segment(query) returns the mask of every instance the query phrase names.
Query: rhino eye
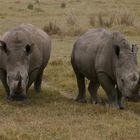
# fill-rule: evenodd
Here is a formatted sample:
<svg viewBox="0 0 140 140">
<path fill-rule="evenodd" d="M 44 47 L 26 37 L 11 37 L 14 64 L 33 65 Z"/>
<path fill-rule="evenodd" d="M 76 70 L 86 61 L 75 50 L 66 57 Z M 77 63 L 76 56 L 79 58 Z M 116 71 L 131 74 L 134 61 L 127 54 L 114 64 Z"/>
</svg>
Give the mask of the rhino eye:
<svg viewBox="0 0 140 140">
<path fill-rule="evenodd" d="M 9 76 L 7 76 L 8 81 L 11 81 L 11 77 Z"/>
</svg>

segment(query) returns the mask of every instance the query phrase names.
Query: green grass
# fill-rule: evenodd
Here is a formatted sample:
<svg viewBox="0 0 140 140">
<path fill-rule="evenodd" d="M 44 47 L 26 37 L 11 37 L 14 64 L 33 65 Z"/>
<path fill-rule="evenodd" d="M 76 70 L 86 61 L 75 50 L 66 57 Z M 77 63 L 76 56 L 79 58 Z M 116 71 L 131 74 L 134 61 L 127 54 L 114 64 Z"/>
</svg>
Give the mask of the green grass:
<svg viewBox="0 0 140 140">
<path fill-rule="evenodd" d="M 131 43 L 136 43 L 140 45 L 139 30 L 136 30 L 140 23 L 140 19 L 139 0 L 131 1 L 133 0 L 122 0 L 116 1 L 108 0 L 65 0 L 66 6 L 65 8 L 61 8 L 62 1 L 50 0 L 40 0 L 39 4 L 33 0 L 16 0 L 12 1 L 8 0 L 0 0 L 0 33 L 1 35 L 6 31 L 23 22 L 30 23 L 42 28 L 50 22 L 55 21 L 64 34 L 60 35 L 52 35 L 52 52 L 50 61 L 46 69 L 45 69 L 41 94 L 37 95 L 34 93 L 33 86 L 29 91 L 29 97 L 27 101 L 23 102 L 8 102 L 5 98 L 4 90 L 2 85 L 0 85 L 0 140 L 133 140 L 140 140 L 140 106 L 139 102 L 125 102 L 126 110 L 118 110 L 109 108 L 102 105 L 81 104 L 77 103 L 73 100 L 77 94 L 77 90 L 76 79 L 70 63 L 70 56 L 73 44 L 78 37 L 73 37 L 75 31 L 80 27 L 83 31 L 91 27 L 89 20 L 90 15 L 93 14 L 97 16 L 101 12 L 106 11 L 105 14 L 111 11 L 117 11 L 122 10 L 125 8 L 135 14 L 135 25 L 131 26 L 121 25 L 116 24 L 109 28 L 109 30 L 118 30 L 123 32 Z M 75 13 L 76 18 L 76 25 L 71 25 L 67 24 L 67 19 L 71 13 Z M 99 95 L 106 103 L 107 101 L 104 91 L 100 88 L 98 92 Z M 34 9 L 30 10 L 27 7 L 29 3 L 34 4 Z M 89 94 L 87 91 L 87 98 L 89 102 Z M 100 26 L 96 23 L 95 28 Z M 42 10 L 34 10 L 37 8 Z"/>
</svg>

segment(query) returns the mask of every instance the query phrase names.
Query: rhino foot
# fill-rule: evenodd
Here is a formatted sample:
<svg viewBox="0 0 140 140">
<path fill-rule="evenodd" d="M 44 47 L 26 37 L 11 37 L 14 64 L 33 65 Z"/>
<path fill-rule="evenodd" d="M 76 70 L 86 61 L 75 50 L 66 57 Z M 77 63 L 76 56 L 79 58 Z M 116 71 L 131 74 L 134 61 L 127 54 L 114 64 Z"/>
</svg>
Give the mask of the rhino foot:
<svg viewBox="0 0 140 140">
<path fill-rule="evenodd" d="M 124 106 L 116 103 L 112 103 L 112 102 L 108 104 L 105 104 L 106 107 L 117 109 L 123 110 L 124 108 Z"/>
<path fill-rule="evenodd" d="M 96 100 L 91 99 L 91 104 L 98 104 L 98 101 Z"/>
<path fill-rule="evenodd" d="M 76 98 L 75 100 L 78 102 L 83 103 L 87 103 L 87 100 L 84 98 Z"/>
<path fill-rule="evenodd" d="M 112 103 L 112 102 L 108 104 L 106 104 L 107 107 L 117 109 L 122 109 L 124 108 L 120 106 L 116 103 Z"/>
<path fill-rule="evenodd" d="M 123 107 L 119 107 L 120 110 L 123 110 L 125 108 Z"/>
<path fill-rule="evenodd" d="M 10 96 L 6 96 L 7 101 L 8 100 L 11 100 L 11 97 Z"/>
</svg>

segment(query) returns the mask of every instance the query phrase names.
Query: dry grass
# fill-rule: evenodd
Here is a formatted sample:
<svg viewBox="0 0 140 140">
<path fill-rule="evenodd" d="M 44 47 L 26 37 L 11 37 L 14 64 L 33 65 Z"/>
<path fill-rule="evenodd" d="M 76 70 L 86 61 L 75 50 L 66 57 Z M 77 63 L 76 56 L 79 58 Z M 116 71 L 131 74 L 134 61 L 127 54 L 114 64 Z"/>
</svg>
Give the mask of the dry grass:
<svg viewBox="0 0 140 140">
<path fill-rule="evenodd" d="M 92 27 L 94 27 L 96 23 L 96 16 L 93 14 L 91 14 L 89 18 L 89 22 Z"/>
<path fill-rule="evenodd" d="M 117 24 L 115 20 L 112 25 L 106 25 L 112 30 L 118 30 L 124 32 L 128 37 L 131 43 L 136 44 L 140 44 L 140 40 L 139 36 L 140 30 L 140 14 L 139 7 L 140 1 L 138 0 L 133 1 L 129 0 L 121 0 L 117 1 L 107 0 L 88 0 L 84 1 L 80 0 L 64 0 L 68 5 L 64 8 L 59 7 L 63 1 L 55 0 L 40 0 L 38 5 L 34 0 L 18 0 L 18 2 L 8 0 L 6 1 L 0 0 L 1 5 L 0 16 L 0 34 L 23 22 L 30 23 L 42 28 L 46 24 L 48 29 L 47 32 L 54 30 L 56 31 L 56 27 L 60 28 L 63 35 L 63 39 L 60 38 L 58 32 L 54 37 L 54 32 L 52 35 L 52 52 L 50 61 L 45 71 L 43 81 L 43 92 L 39 95 L 35 95 L 34 90 L 31 88 L 29 92 L 29 99 L 25 102 L 12 102 L 8 103 L 4 98 L 5 96 L 2 84 L 0 88 L 0 140 L 94 140 L 139 140 L 140 136 L 140 104 L 135 102 L 125 102 L 126 108 L 122 111 L 108 108 L 104 106 L 87 104 L 84 105 L 77 103 L 69 97 L 76 97 L 77 91 L 76 80 L 70 62 L 70 55 L 73 44 L 77 37 L 68 37 L 71 36 L 79 35 L 90 27 L 89 22 L 89 18 L 92 13 L 96 17 L 94 27 L 100 27 L 98 20 L 98 14 L 104 12 L 101 10 L 107 11 L 104 13 L 109 13 L 110 11 L 109 18 L 114 12 L 119 13 L 124 7 L 129 7 L 129 11 L 134 11 L 135 17 L 133 25 Z M 67 19 L 72 10 L 76 23 L 74 24 L 67 24 Z M 98 92 L 99 96 L 107 103 L 107 100 L 103 90 L 100 88 Z M 28 10 L 26 6 L 30 3 L 34 4 L 34 10 Z M 40 8 L 44 12 L 36 12 L 35 8 Z M 107 15 L 102 13 L 103 22 Z M 87 91 L 87 98 L 89 102 L 89 95 Z M 50 26 L 50 22 L 53 22 Z"/>
<path fill-rule="evenodd" d="M 77 17 L 74 11 L 72 11 L 68 14 L 67 19 L 67 24 L 71 26 L 76 25 L 77 21 Z"/>
<path fill-rule="evenodd" d="M 34 9 L 34 5 L 30 3 L 27 5 L 27 7 L 28 9 L 33 10 Z"/>
<path fill-rule="evenodd" d="M 122 24 L 123 26 L 123 24 L 127 26 L 133 26 L 135 22 L 135 16 L 133 15 L 129 12 L 123 12 L 125 13 L 121 13 L 118 18 L 118 20 L 117 18 L 118 24 Z"/>
<path fill-rule="evenodd" d="M 112 26 L 114 23 L 114 15 L 113 15 L 106 17 L 103 16 L 102 13 L 99 13 L 98 18 L 98 20 L 100 27 L 108 27 L 108 28 Z"/>
<path fill-rule="evenodd" d="M 96 15 L 92 14 L 91 15 L 89 18 L 89 22 L 91 26 L 95 27 L 97 26 L 102 27 L 106 27 L 111 28 L 112 26 L 116 26 L 116 25 L 120 26 L 125 25 L 126 27 L 133 26 L 131 27 L 135 26 L 136 18 L 134 15 L 135 14 L 133 14 L 128 11 L 125 11 L 125 10 L 121 12 L 109 12 L 107 13 L 101 12 Z"/>
<path fill-rule="evenodd" d="M 61 3 L 61 8 L 66 8 L 66 3 L 64 2 Z"/>
<path fill-rule="evenodd" d="M 61 31 L 59 27 L 57 26 L 56 21 L 52 21 L 54 22 L 49 22 L 49 24 L 44 26 L 43 29 L 44 31 L 50 35 L 56 34 L 60 35 Z"/>
<path fill-rule="evenodd" d="M 59 140 L 63 139 L 72 140 L 93 140 L 93 138 L 96 140 L 106 139 L 107 140 L 132 140 L 138 140 L 140 136 L 139 130 L 140 126 L 140 116 L 139 103 L 125 102 L 126 107 L 124 111 L 108 108 L 104 106 L 87 104 L 82 104 L 76 103 L 73 99 L 69 98 L 69 96 L 74 98 L 77 94 L 77 89 L 76 85 L 75 76 L 70 65 L 70 54 L 74 40 L 73 38 L 65 38 L 65 42 L 58 39 L 53 39 L 53 44 L 52 55 L 48 66 L 45 72 L 43 86 L 43 92 L 39 95 L 35 95 L 34 90 L 31 88 L 29 92 L 29 99 L 25 102 L 8 102 L 4 99 L 3 88 L 0 89 L 0 121 L 1 125 L 0 130 L 0 140 L 17 140 L 21 139 L 30 140 Z M 101 88 L 98 93 L 102 99 L 106 101 L 104 94 Z M 66 94 L 62 96 L 62 91 Z M 89 100 L 89 96 L 87 96 L 88 102 Z"/>
</svg>

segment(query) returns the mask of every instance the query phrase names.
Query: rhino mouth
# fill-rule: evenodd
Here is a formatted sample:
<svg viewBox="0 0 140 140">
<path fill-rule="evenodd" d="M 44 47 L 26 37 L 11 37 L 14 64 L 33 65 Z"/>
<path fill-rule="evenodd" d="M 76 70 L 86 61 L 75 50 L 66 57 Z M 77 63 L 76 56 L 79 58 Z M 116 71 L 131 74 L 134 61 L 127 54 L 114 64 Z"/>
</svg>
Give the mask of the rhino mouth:
<svg viewBox="0 0 140 140">
<path fill-rule="evenodd" d="M 125 98 L 127 99 L 125 100 L 132 102 L 130 101 L 135 102 L 139 102 L 140 100 L 140 96 L 138 95 L 133 95 Z"/>
<path fill-rule="evenodd" d="M 23 101 L 27 99 L 27 96 L 23 95 L 10 95 L 8 98 L 8 100 L 15 101 Z"/>
</svg>

